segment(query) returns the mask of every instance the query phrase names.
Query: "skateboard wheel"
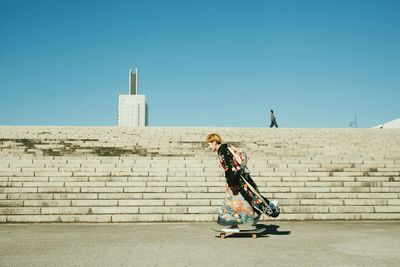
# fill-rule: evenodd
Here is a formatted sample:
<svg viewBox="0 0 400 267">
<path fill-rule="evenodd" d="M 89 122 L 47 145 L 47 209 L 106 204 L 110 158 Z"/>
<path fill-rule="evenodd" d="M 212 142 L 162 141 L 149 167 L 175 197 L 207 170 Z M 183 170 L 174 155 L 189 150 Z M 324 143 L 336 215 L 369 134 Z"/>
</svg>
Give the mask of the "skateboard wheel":
<svg viewBox="0 0 400 267">
<path fill-rule="evenodd" d="M 223 239 L 225 239 L 225 234 L 221 233 L 223 234 L 220 234 L 220 238 Z"/>
<path fill-rule="evenodd" d="M 257 238 L 257 234 L 252 234 L 252 238 L 255 239 Z"/>
</svg>

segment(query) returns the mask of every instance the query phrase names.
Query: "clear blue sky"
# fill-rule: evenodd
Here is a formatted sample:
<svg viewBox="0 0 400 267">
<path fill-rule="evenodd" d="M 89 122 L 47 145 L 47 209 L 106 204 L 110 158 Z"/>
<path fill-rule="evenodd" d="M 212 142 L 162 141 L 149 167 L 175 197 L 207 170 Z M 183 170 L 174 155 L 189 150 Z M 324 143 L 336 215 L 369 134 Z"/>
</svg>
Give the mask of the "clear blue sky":
<svg viewBox="0 0 400 267">
<path fill-rule="evenodd" d="M 149 102 L 149 126 L 214 126 L 263 127 L 270 123 L 267 111 L 274 109 L 280 127 L 347 127 L 357 113 L 359 127 L 370 127 L 400 117 L 400 1 L 379 0 L 283 1 L 241 0 L 121 1 L 50 0 L 44 1 L 0 0 L 0 125 L 117 125 L 118 94 L 127 93 L 129 68 L 133 65 L 139 66 L 139 93 L 146 95 Z"/>
</svg>

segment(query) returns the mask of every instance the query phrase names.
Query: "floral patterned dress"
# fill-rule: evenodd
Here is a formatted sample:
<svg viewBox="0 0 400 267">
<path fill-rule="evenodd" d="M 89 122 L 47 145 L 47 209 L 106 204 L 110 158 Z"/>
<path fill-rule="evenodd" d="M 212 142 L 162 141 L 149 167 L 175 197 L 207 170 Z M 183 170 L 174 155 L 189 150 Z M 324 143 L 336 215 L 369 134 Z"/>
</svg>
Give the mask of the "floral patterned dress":
<svg viewBox="0 0 400 267">
<path fill-rule="evenodd" d="M 245 184 L 239 177 L 239 175 L 246 176 L 248 182 L 255 188 L 258 188 L 248 174 L 242 173 L 235 164 L 233 157 L 226 144 L 222 144 L 218 150 L 218 154 L 221 166 L 224 170 L 227 184 L 225 197 L 222 205 L 219 209 L 218 219 L 217 223 L 224 226 L 236 225 L 240 224 L 257 222 L 261 213 L 254 209 L 250 203 L 254 204 L 254 198 L 248 191 Z"/>
</svg>

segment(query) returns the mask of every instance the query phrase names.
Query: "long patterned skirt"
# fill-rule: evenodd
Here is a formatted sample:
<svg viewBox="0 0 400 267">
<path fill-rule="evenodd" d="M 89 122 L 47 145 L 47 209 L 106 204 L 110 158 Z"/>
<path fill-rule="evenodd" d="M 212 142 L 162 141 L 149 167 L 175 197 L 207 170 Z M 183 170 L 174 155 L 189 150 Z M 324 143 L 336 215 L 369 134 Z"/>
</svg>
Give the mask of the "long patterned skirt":
<svg viewBox="0 0 400 267">
<path fill-rule="evenodd" d="M 238 193 L 237 195 L 234 195 L 231 189 L 226 185 L 226 192 L 224 200 L 222 205 L 219 209 L 218 221 L 216 222 L 219 224 L 225 226 L 235 225 L 247 223 L 251 223 L 255 222 L 258 218 L 257 214 L 255 214 L 251 205 L 243 198 L 242 194 Z"/>
</svg>

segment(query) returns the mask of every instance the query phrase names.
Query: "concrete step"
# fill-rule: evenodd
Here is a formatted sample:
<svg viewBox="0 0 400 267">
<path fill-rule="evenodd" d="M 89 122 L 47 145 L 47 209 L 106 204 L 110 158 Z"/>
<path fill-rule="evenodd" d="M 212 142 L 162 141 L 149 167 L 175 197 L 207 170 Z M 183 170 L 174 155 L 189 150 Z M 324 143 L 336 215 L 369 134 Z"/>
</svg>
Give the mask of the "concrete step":
<svg viewBox="0 0 400 267">
<path fill-rule="evenodd" d="M 117 127 L 0 127 L 0 222 L 130 222 L 153 221 L 207 221 L 216 220 L 216 213 L 223 200 L 225 182 L 222 171 L 218 169 L 218 160 L 215 154 L 207 151 L 202 141 L 208 132 L 219 132 L 227 142 L 232 142 L 248 153 L 252 177 L 258 184 L 260 190 L 266 197 L 279 199 L 282 209 L 281 220 L 325 220 L 399 219 L 400 193 L 400 132 L 396 130 L 350 129 L 265 129 L 158 127 L 122 129 Z"/>
</svg>

